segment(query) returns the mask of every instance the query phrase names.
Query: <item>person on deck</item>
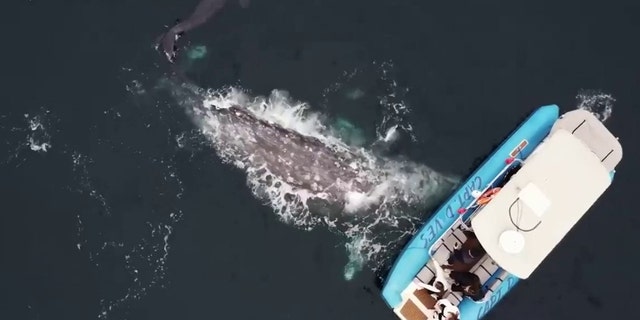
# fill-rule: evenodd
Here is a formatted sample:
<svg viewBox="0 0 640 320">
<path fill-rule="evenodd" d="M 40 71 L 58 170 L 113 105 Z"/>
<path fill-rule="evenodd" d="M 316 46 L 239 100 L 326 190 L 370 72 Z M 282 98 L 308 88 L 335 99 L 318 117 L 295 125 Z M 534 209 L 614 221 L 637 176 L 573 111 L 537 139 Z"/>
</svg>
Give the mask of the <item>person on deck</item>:
<svg viewBox="0 0 640 320">
<path fill-rule="evenodd" d="M 459 249 L 455 249 L 447 261 L 449 265 L 453 265 L 456 261 L 464 264 L 471 264 L 477 262 L 479 258 L 483 256 L 486 252 L 482 246 L 474 233 L 469 231 L 464 231 L 465 236 L 468 238 L 466 242 Z"/>
<path fill-rule="evenodd" d="M 459 292 L 475 301 L 479 301 L 483 299 L 485 295 L 482 285 L 478 276 L 470 272 L 450 271 L 450 278 L 455 282 L 451 287 L 451 291 Z"/>
<path fill-rule="evenodd" d="M 441 299 L 436 302 L 435 307 L 436 312 L 439 320 L 458 320 L 459 318 L 460 312 L 458 308 L 452 304 L 449 300 L 445 299 Z"/>
<path fill-rule="evenodd" d="M 461 263 L 467 264 L 471 264 L 476 262 L 478 258 L 482 257 L 486 253 L 482 247 L 473 247 L 471 248 L 463 248 L 454 250 L 451 255 L 447 262 L 451 265 L 457 261 Z"/>
</svg>

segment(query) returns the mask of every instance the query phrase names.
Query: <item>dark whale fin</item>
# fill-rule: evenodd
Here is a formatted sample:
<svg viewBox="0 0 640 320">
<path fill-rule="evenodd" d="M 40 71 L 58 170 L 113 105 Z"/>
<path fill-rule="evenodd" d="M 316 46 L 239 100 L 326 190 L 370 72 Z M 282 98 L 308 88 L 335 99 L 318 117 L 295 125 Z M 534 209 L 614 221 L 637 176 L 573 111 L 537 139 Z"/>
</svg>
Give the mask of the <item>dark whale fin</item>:
<svg viewBox="0 0 640 320">
<path fill-rule="evenodd" d="M 408 147 L 407 134 L 404 128 L 396 126 L 386 133 L 391 135 L 384 138 L 380 138 L 371 144 L 370 149 L 377 155 L 383 157 L 387 157 L 392 156 L 399 153 L 404 149 Z"/>
<path fill-rule="evenodd" d="M 162 35 L 158 39 L 156 47 L 164 53 L 169 62 L 174 63 L 176 59 L 177 51 L 176 41 L 186 32 L 195 28 L 205 23 L 210 18 L 222 9 L 227 1 L 228 0 L 201 0 L 188 18 L 184 20 L 176 19 L 175 25 Z M 242 6 L 248 6 L 249 2 L 248 0 L 239 0 Z"/>
<path fill-rule="evenodd" d="M 166 32 L 162 34 L 156 39 L 155 50 L 160 51 L 165 54 L 166 58 L 170 63 L 174 63 L 178 49 L 176 42 L 180 37 L 184 35 L 184 31 L 180 31 L 176 32 L 175 29 L 179 27 L 179 24 L 183 21 L 179 18 L 176 18 L 172 27 Z"/>
</svg>

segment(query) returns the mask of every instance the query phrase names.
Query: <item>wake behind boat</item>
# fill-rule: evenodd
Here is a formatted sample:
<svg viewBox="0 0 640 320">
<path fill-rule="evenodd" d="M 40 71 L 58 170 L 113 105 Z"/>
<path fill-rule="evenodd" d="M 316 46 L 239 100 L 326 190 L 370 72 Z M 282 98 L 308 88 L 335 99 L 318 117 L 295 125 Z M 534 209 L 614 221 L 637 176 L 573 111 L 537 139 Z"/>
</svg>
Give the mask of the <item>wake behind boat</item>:
<svg viewBox="0 0 640 320">
<path fill-rule="evenodd" d="M 554 104 L 538 109 L 514 131 L 439 209 L 411 240 L 397 259 L 386 280 L 382 292 L 383 298 L 399 318 L 405 320 L 444 319 L 476 320 L 482 318 L 522 279 L 527 279 L 610 185 L 614 176 L 615 168 L 622 158 L 622 148 L 616 137 L 590 112 L 583 110 L 570 111 L 559 118 L 559 108 Z"/>
</svg>

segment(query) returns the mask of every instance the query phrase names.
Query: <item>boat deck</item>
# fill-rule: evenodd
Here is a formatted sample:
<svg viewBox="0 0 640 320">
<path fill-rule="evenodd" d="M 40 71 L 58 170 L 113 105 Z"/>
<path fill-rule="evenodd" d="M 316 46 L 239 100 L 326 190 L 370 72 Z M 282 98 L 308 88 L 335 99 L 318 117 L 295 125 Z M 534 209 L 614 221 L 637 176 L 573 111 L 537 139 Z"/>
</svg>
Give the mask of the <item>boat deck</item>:
<svg viewBox="0 0 640 320">
<path fill-rule="evenodd" d="M 443 276 L 443 272 L 438 267 L 446 264 L 453 251 L 460 248 L 464 249 L 479 245 L 478 240 L 471 231 L 467 231 L 460 220 L 437 242 L 432 247 L 431 258 L 415 277 L 413 282 L 402 292 L 403 302 L 398 308 L 394 309 L 395 313 L 403 320 L 416 320 L 439 319 L 435 308 L 438 299 L 448 299 L 455 307 L 462 302 L 463 298 L 461 293 L 448 290 L 442 293 L 435 293 L 423 287 L 425 285 L 434 285 L 435 280 Z M 472 272 L 478 276 L 486 292 L 485 299 L 489 298 L 495 289 L 502 285 L 503 273 L 496 264 L 488 255 L 484 254 L 470 263 L 464 263 L 456 261 L 451 265 L 451 270 L 463 272 Z M 451 284 L 452 280 L 447 277 L 445 280 Z"/>
</svg>

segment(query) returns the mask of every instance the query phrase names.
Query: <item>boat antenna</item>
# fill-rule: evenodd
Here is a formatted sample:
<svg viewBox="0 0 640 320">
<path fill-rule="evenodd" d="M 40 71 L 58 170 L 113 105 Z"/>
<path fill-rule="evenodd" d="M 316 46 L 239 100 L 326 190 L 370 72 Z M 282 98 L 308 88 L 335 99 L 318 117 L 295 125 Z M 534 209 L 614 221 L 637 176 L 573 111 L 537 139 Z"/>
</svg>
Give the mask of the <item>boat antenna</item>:
<svg viewBox="0 0 640 320">
<path fill-rule="evenodd" d="M 522 217 L 522 212 L 520 204 L 520 198 L 516 198 L 511 204 L 508 209 L 509 213 L 510 222 L 515 226 L 518 231 L 526 232 L 530 232 L 534 230 L 540 225 L 542 221 L 540 221 L 534 226 L 532 228 L 526 229 L 521 228 L 518 223 L 515 222 L 513 217 L 513 213 L 512 208 L 513 210 L 514 205 L 518 204 L 517 206 L 518 220 L 520 220 L 521 215 Z"/>
</svg>

